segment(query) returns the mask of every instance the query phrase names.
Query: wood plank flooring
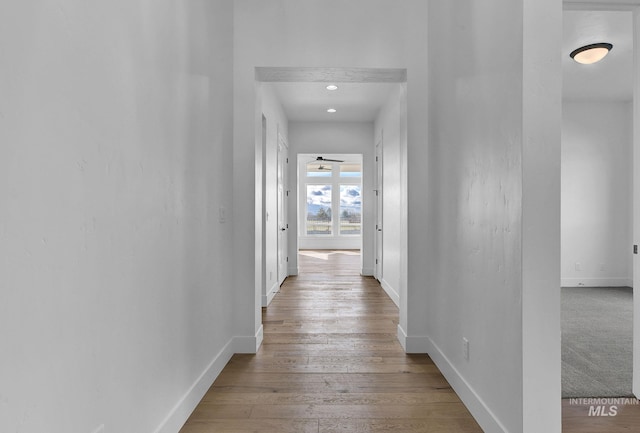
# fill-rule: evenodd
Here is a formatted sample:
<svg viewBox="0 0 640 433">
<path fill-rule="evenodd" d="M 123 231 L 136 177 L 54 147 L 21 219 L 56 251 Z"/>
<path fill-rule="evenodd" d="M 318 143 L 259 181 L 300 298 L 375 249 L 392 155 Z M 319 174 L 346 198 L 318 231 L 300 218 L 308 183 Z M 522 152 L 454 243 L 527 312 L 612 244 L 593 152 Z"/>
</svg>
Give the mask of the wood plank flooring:
<svg viewBox="0 0 640 433">
<path fill-rule="evenodd" d="M 563 433 L 619 433 L 640 432 L 640 404 L 625 404 L 617 405 L 615 409 L 615 416 L 610 416 L 611 405 L 604 405 L 602 413 L 606 415 L 594 416 L 590 416 L 589 411 L 592 405 L 588 404 L 579 405 L 575 405 L 571 403 L 570 399 L 566 399 L 562 401 Z"/>
<path fill-rule="evenodd" d="M 374 279 L 359 276 L 359 254 L 349 251 L 302 251 L 300 257 L 300 275 L 287 279 L 269 307 L 263 310 L 264 342 L 257 355 L 234 355 L 182 429 L 180 433 L 245 432 L 277 433 L 442 432 L 462 433 L 482 431 L 430 359 L 424 355 L 405 355 L 396 338 L 398 310 Z M 589 406 L 572 406 L 567 399 L 563 403 L 563 433 L 611 433 L 640 431 L 640 405 L 619 407 L 616 417 L 588 417 Z"/>
<path fill-rule="evenodd" d="M 263 310 L 264 342 L 257 355 L 234 355 L 182 429 L 181 433 L 238 432 L 318 433 L 349 432 L 424 432 L 461 433 L 482 431 L 463 404 L 433 363 L 426 355 L 406 355 L 396 339 L 398 309 L 383 291 L 375 279 L 359 276 L 360 257 L 356 251 L 302 251 L 299 259 L 300 275 L 287 279 L 269 307 Z"/>
</svg>

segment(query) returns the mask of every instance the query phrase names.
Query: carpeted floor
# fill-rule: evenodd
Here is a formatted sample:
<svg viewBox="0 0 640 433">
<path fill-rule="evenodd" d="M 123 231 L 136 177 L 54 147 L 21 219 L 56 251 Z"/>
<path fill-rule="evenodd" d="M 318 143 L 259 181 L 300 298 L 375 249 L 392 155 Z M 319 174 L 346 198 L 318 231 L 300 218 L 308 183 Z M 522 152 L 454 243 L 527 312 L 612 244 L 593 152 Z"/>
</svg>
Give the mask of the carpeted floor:
<svg viewBox="0 0 640 433">
<path fill-rule="evenodd" d="M 608 397 L 631 396 L 632 372 L 633 289 L 628 287 L 604 288 L 579 287 L 575 288 L 562 288 L 561 294 L 562 306 L 562 398 L 577 397 Z"/>
</svg>

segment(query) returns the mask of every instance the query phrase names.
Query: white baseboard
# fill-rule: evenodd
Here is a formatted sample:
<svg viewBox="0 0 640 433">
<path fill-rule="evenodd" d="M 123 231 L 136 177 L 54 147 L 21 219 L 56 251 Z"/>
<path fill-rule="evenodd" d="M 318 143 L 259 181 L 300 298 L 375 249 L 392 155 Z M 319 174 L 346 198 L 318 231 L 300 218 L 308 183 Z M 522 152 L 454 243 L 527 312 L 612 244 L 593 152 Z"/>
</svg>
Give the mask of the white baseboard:
<svg viewBox="0 0 640 433">
<path fill-rule="evenodd" d="M 294 267 L 288 267 L 288 275 L 291 276 L 297 276 L 299 273 L 298 267 L 296 266 Z"/>
<path fill-rule="evenodd" d="M 374 269 L 370 268 L 362 268 L 361 273 L 362 276 L 373 276 L 374 274 Z"/>
<path fill-rule="evenodd" d="M 429 346 L 427 352 L 434 362 L 480 426 L 484 432 L 498 432 L 507 433 L 507 430 L 487 406 L 482 399 L 473 389 L 459 372 L 431 339 L 427 337 L 428 345 Z"/>
<path fill-rule="evenodd" d="M 383 289 L 395 304 L 395 305 L 399 307 L 399 301 L 400 301 L 398 292 L 383 278 L 380 282 Z"/>
<path fill-rule="evenodd" d="M 263 325 L 260 325 L 260 327 L 254 336 L 238 336 L 234 337 L 233 341 L 233 345 L 235 353 L 252 354 L 256 353 L 262 343 L 263 337 Z"/>
<path fill-rule="evenodd" d="M 275 295 L 279 290 L 279 284 L 276 282 L 269 290 L 266 295 L 262 295 L 262 307 L 266 307 L 270 304 L 273 299 Z"/>
<path fill-rule="evenodd" d="M 428 343 L 429 339 L 425 336 L 408 336 L 403 328 L 399 324 L 397 327 L 397 337 L 405 352 L 411 354 L 421 354 L 428 353 L 427 351 L 429 346 Z"/>
<path fill-rule="evenodd" d="M 561 283 L 562 287 L 633 287 L 633 280 L 628 278 L 608 277 L 603 278 L 562 278 Z"/>
<path fill-rule="evenodd" d="M 231 339 L 214 358 L 189 389 L 172 409 L 167 416 L 156 429 L 154 433 L 174 433 L 179 431 L 201 400 L 214 381 L 234 354 L 235 350 L 234 345 L 234 339 Z"/>
</svg>

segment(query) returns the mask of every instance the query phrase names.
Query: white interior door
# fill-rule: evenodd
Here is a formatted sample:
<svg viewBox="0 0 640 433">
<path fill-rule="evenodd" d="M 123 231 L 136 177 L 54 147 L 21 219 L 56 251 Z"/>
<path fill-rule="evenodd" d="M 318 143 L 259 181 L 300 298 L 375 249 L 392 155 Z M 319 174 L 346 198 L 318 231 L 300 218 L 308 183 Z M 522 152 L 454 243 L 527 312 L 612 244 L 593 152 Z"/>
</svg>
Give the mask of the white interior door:
<svg viewBox="0 0 640 433">
<path fill-rule="evenodd" d="M 288 262 L 288 251 L 287 247 L 288 237 L 288 224 L 287 220 L 288 198 L 289 193 L 288 188 L 287 176 L 288 168 L 288 148 L 284 139 L 279 133 L 278 135 L 278 151 L 277 174 L 277 183 L 278 213 L 277 218 L 278 224 L 278 283 L 281 284 L 287 276 Z"/>
<path fill-rule="evenodd" d="M 383 190 L 382 186 L 383 174 L 382 165 L 383 167 L 382 154 L 382 137 L 376 146 L 376 154 L 375 158 L 376 166 L 375 187 L 376 201 L 375 235 L 375 262 L 374 275 L 377 280 L 381 281 L 383 277 L 383 238 L 382 234 L 383 220 Z"/>
</svg>

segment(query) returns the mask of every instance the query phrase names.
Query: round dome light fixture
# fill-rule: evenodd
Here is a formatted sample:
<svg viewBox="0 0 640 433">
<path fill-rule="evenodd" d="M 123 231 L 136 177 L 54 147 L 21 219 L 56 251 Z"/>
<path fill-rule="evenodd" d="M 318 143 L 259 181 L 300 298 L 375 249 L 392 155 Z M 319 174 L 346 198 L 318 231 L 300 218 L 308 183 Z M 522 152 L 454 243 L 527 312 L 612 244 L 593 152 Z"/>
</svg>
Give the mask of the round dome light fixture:
<svg viewBox="0 0 640 433">
<path fill-rule="evenodd" d="M 338 111 L 334 108 L 330 108 L 326 110 L 328 111 L 326 112 L 331 113 L 335 113 Z"/>
<path fill-rule="evenodd" d="M 338 89 L 338 86 L 334 84 L 330 84 L 332 85 L 327 85 L 326 88 L 328 90 L 333 91 Z"/>
<path fill-rule="evenodd" d="M 609 52 L 612 49 L 613 45 L 609 43 L 596 43 L 581 47 L 571 52 L 570 57 L 575 61 L 581 64 L 592 64 L 601 61 Z"/>
</svg>

